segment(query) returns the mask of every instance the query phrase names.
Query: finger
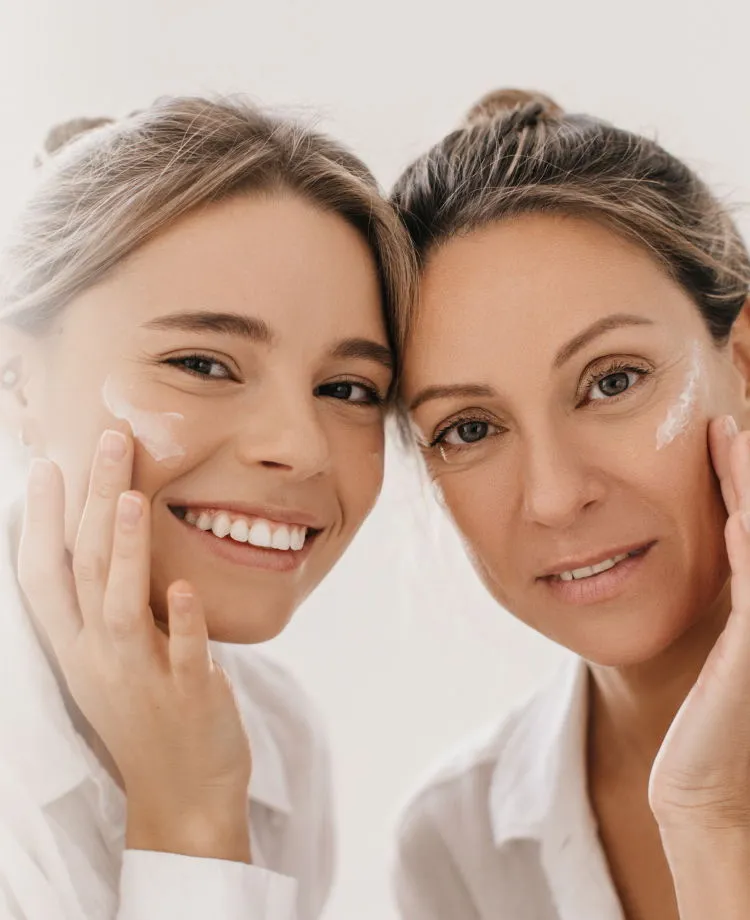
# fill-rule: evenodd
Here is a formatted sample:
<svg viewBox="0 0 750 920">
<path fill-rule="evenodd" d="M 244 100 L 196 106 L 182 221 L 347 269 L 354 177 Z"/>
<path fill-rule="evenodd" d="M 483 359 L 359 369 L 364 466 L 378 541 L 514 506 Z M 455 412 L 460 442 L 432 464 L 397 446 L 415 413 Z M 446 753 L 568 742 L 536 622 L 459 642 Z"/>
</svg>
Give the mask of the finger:
<svg viewBox="0 0 750 920">
<path fill-rule="evenodd" d="M 750 512 L 737 512 L 730 517 L 726 526 L 726 540 L 728 556 L 732 571 L 731 584 L 732 609 L 721 639 L 721 666 L 724 676 L 729 680 L 729 686 L 744 694 L 750 691 Z"/>
<path fill-rule="evenodd" d="M 94 460 L 86 503 L 79 527 L 73 558 L 73 569 L 80 607 L 85 624 L 90 626 L 101 625 L 101 615 L 109 570 L 115 529 L 116 508 L 119 496 L 130 488 L 132 475 L 132 439 L 119 431 L 107 430 L 101 437 Z"/>
<path fill-rule="evenodd" d="M 18 557 L 18 572 L 19 582 L 35 616 L 46 633 L 58 658 L 62 659 L 66 649 L 77 637 L 82 625 L 73 579 L 68 565 L 65 542 L 65 495 L 63 478 L 59 468 L 49 460 L 38 458 L 33 460 L 29 476 Z"/>
<path fill-rule="evenodd" d="M 150 593 L 150 523 L 149 507 L 145 497 L 136 492 L 125 492 L 118 498 L 111 562 L 102 609 L 102 623 L 117 655 L 127 664 L 140 668 L 154 654 L 156 646 L 156 631 L 149 605 Z"/>
<path fill-rule="evenodd" d="M 193 687 L 195 683 L 204 681 L 210 672 L 212 665 L 208 640 L 208 634 L 203 607 L 192 588 L 186 581 L 173 583 L 168 593 L 169 639 L 169 657 L 171 669 L 176 681 L 186 689 Z"/>
<path fill-rule="evenodd" d="M 731 446 L 729 455 L 730 475 L 733 490 L 736 497 L 736 510 L 745 511 L 750 511 L 750 432 L 743 431 L 736 436 Z"/>
<path fill-rule="evenodd" d="M 726 416 L 714 419 L 709 424 L 708 435 L 710 454 L 714 470 L 718 479 L 724 501 L 728 514 L 732 514 L 738 509 L 737 500 L 733 483 L 730 462 L 731 447 L 737 433 L 737 426 L 732 416 Z"/>
</svg>

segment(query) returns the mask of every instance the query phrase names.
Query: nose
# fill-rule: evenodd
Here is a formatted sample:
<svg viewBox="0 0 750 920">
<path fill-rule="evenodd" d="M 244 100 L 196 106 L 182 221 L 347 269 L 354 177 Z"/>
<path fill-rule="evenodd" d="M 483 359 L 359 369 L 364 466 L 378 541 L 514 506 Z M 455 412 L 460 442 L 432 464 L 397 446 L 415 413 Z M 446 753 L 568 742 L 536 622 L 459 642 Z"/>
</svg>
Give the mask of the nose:
<svg viewBox="0 0 750 920">
<path fill-rule="evenodd" d="M 524 514 L 528 520 L 548 528 L 563 529 L 571 526 L 582 512 L 597 502 L 602 496 L 602 484 L 594 469 L 584 445 L 552 435 L 535 437 L 528 445 L 525 454 L 522 473 Z"/>
<path fill-rule="evenodd" d="M 288 393 L 280 397 L 277 389 L 272 401 L 266 401 L 263 410 L 251 414 L 237 440 L 237 449 L 241 462 L 252 465 L 257 464 L 280 471 L 288 478 L 302 481 L 328 472 L 331 467 L 331 454 L 329 440 L 318 411 L 315 398 L 311 393 L 305 400 Z"/>
</svg>

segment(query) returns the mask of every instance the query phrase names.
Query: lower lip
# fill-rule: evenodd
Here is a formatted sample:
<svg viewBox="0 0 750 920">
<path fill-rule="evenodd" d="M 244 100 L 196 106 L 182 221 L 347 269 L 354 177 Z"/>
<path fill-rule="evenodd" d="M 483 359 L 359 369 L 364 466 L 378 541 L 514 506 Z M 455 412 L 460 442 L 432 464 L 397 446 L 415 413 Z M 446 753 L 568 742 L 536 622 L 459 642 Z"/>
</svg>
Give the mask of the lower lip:
<svg viewBox="0 0 750 920">
<path fill-rule="evenodd" d="M 651 544 L 635 556 L 631 556 L 605 571 L 587 578 L 564 581 L 558 578 L 543 578 L 543 582 L 556 598 L 568 604 L 589 605 L 611 600 L 621 594 L 632 579 L 641 572 L 655 544 Z"/>
<path fill-rule="evenodd" d="M 260 548 L 247 543 L 239 543 L 230 537 L 218 538 L 211 530 L 203 531 L 173 515 L 178 522 L 199 541 L 200 545 L 220 558 L 233 564 L 276 572 L 289 572 L 298 569 L 309 555 L 318 534 L 307 536 L 303 548 L 297 551 Z"/>
</svg>

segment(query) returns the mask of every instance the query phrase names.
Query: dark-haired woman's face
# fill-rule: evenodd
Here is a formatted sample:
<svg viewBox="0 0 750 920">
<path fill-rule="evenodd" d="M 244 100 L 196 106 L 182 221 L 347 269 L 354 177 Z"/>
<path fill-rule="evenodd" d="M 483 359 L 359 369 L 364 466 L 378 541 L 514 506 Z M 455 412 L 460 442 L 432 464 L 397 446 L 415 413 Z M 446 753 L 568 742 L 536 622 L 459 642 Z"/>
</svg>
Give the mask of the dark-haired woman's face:
<svg viewBox="0 0 750 920">
<path fill-rule="evenodd" d="M 539 632 L 600 664 L 625 664 L 649 659 L 670 645 L 718 601 L 728 575 L 723 538 L 725 514 L 706 448 L 708 419 L 726 412 L 745 423 L 745 380 L 731 359 L 731 348 L 717 349 L 693 301 L 646 251 L 592 222 L 566 217 L 524 216 L 452 240 L 432 253 L 424 274 L 420 315 L 405 357 L 403 391 L 431 473 L 487 587 L 501 604 Z"/>
</svg>

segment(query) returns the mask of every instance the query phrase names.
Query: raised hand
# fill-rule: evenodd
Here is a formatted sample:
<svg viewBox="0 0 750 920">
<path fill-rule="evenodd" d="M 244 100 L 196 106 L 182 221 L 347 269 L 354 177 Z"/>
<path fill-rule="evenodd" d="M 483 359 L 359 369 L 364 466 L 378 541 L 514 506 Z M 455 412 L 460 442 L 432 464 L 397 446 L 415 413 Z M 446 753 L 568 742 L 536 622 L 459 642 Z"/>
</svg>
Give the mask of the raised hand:
<svg viewBox="0 0 750 920">
<path fill-rule="evenodd" d="M 250 861 L 247 792 L 251 769 L 250 748 L 230 685 L 223 671 L 211 659 L 202 604 L 186 581 L 174 582 L 168 591 L 168 635 L 156 626 L 150 608 L 150 506 L 144 495 L 131 491 L 133 440 L 119 431 L 108 431 L 103 434 L 95 460 L 87 499 L 70 565 L 64 534 L 65 495 L 61 471 L 48 460 L 35 460 L 30 476 L 18 561 L 19 580 L 34 616 L 46 634 L 74 700 L 110 754 L 121 777 L 128 803 L 127 846 Z"/>
</svg>

